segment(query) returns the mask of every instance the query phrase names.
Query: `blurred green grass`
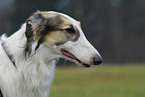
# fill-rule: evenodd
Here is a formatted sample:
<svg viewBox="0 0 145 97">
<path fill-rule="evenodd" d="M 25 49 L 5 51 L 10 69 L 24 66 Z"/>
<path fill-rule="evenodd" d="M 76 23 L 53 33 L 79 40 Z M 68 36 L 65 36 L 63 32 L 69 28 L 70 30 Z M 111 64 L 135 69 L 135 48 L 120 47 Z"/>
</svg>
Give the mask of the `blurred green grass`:
<svg viewBox="0 0 145 97">
<path fill-rule="evenodd" d="M 90 68 L 92 69 L 73 68 L 57 68 L 56 70 L 55 79 L 51 88 L 50 95 L 50 97 L 145 97 L 145 66 L 143 65 L 136 65 L 130 66 L 132 65 L 122 66 L 105 66 L 99 65 L 101 66 Z"/>
</svg>

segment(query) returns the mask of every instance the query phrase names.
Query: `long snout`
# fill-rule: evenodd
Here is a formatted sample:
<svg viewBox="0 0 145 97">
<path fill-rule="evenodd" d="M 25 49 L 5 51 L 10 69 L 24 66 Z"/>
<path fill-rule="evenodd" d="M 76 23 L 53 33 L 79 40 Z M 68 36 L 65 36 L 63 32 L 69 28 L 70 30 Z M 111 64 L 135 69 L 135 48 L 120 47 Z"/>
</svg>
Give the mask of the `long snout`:
<svg viewBox="0 0 145 97">
<path fill-rule="evenodd" d="M 63 45 L 63 49 L 64 49 L 66 50 L 62 50 L 62 53 L 66 56 L 70 58 L 79 65 L 84 65 L 86 67 L 90 67 L 92 65 L 98 65 L 102 63 L 103 61 L 103 59 L 99 53 L 91 44 L 86 38 L 81 29 L 79 30 L 80 32 L 80 36 L 78 40 L 74 42 L 73 41 L 69 41 Z"/>
<path fill-rule="evenodd" d="M 79 45 L 81 49 L 82 48 L 83 48 L 85 52 L 84 55 L 85 57 L 86 55 L 88 59 L 88 63 L 91 65 L 99 65 L 103 62 L 103 58 L 102 57 L 98 51 L 98 50 L 93 47 L 95 46 L 91 46 L 93 45 L 85 38 L 87 37 L 82 37 L 84 38 L 80 39 L 81 43 L 80 41 L 81 45 Z M 80 52 L 81 52 L 81 51 L 80 50 Z M 83 60 L 83 59 L 82 58 L 82 60 Z M 84 58 L 84 60 L 85 60 L 85 59 Z"/>
<path fill-rule="evenodd" d="M 79 40 L 72 44 L 73 43 L 69 43 L 72 45 L 70 46 L 67 45 L 67 47 L 71 47 L 66 49 L 69 51 L 74 55 L 75 55 L 76 58 L 80 61 L 82 62 L 80 63 L 84 63 L 90 65 L 88 66 L 93 65 L 98 65 L 102 63 L 103 61 L 103 59 L 99 53 L 90 43 L 85 37 L 81 37 Z"/>
</svg>

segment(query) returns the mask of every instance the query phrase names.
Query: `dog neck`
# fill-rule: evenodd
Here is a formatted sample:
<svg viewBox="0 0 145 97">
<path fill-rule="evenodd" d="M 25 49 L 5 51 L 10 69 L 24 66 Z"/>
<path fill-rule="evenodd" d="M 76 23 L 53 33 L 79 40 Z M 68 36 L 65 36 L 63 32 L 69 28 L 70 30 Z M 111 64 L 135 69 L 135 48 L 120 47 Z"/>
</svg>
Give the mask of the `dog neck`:
<svg viewBox="0 0 145 97">
<path fill-rule="evenodd" d="M 26 95 L 23 97 L 48 97 L 49 93 L 49 90 L 53 80 L 55 68 L 55 61 L 53 57 L 52 59 L 52 54 L 50 53 L 52 49 L 53 48 L 48 48 L 45 44 L 39 47 L 41 48 L 36 51 L 37 52 L 32 52 L 32 55 L 27 59 L 25 58 L 24 53 L 24 46 L 26 42 L 25 32 L 26 26 L 26 24 L 23 24 L 22 28 L 14 34 L 8 38 L 4 38 L 3 36 L 3 41 L 5 41 L 5 46 L 6 44 L 8 51 L 9 49 L 9 55 L 10 53 L 13 57 L 13 59 L 15 62 L 16 67 L 14 67 L 17 73 L 17 77 L 19 77 L 17 81 L 17 84 L 15 84 L 11 87 L 17 88 L 18 92 L 17 90 L 18 93 L 14 93 L 10 95 L 16 95 L 11 97 L 21 97 L 14 94 Z M 35 41 L 33 45 L 32 44 L 32 48 L 33 50 L 35 45 L 36 45 Z M 10 74 L 16 77 L 16 75 Z M 13 90 L 11 90 L 14 92 L 17 92 Z M 25 87 L 26 89 L 23 88 Z M 21 82 L 21 86 L 20 84 Z M 23 89 L 25 90 L 22 90 Z"/>
<path fill-rule="evenodd" d="M 25 59 L 24 52 L 24 47 L 26 43 L 27 38 L 26 38 L 25 34 L 26 24 L 23 24 L 20 30 L 15 33 L 11 36 L 7 38 L 5 37 L 2 38 L 2 39 L 5 43 L 5 45 L 8 50 L 8 54 L 12 55 L 16 65 L 17 66 L 19 67 L 20 63 L 22 63 L 22 61 L 27 62 L 29 59 L 29 61 L 33 59 L 40 59 L 38 60 L 34 60 L 36 61 L 40 62 L 38 63 L 44 62 L 44 64 L 49 65 L 52 61 L 56 59 L 55 56 L 54 58 L 52 54 L 54 53 L 50 53 L 53 51 L 53 48 L 44 43 L 40 46 L 38 50 L 35 51 L 36 45 L 37 45 L 37 41 L 34 41 L 32 45 L 32 51 L 30 57 L 26 58 Z"/>
</svg>

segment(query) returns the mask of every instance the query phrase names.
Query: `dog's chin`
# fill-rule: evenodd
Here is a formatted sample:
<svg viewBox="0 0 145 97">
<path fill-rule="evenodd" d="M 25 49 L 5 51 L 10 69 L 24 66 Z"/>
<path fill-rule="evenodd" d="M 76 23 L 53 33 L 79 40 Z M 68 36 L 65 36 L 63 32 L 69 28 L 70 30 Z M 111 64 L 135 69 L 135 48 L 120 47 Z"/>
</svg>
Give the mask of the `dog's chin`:
<svg viewBox="0 0 145 97">
<path fill-rule="evenodd" d="M 92 66 L 81 61 L 75 56 L 71 53 L 63 49 L 60 50 L 61 52 L 65 57 L 64 58 L 71 61 L 75 63 L 79 66 L 85 68 L 90 68 Z"/>
<path fill-rule="evenodd" d="M 86 68 L 90 68 L 92 66 L 85 63 L 80 63 L 76 61 L 72 61 L 75 62 L 79 67 Z"/>
</svg>

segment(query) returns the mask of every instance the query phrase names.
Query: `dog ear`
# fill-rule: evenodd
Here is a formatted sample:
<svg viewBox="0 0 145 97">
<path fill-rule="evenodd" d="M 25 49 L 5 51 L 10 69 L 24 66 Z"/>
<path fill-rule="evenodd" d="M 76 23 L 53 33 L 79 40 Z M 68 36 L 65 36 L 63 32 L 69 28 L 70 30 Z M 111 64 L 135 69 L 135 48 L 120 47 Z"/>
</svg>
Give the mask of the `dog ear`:
<svg viewBox="0 0 145 97">
<path fill-rule="evenodd" d="M 35 13 L 27 20 L 26 25 L 26 30 L 25 35 L 27 39 L 26 42 L 24 52 L 24 54 L 26 58 L 30 57 L 30 55 L 32 51 L 32 43 L 34 40 L 34 38 L 36 38 L 40 35 L 38 34 L 37 36 L 36 32 L 32 31 L 37 28 L 42 29 L 38 27 L 41 26 L 38 24 L 41 24 L 45 19 L 42 15 L 40 11 L 39 11 Z M 38 43 L 35 49 L 36 50 L 37 50 L 42 42 L 42 39 L 38 40 Z"/>
<path fill-rule="evenodd" d="M 26 25 L 26 30 L 25 35 L 27 39 L 26 42 L 24 52 L 25 57 L 29 57 L 31 53 L 32 49 L 31 50 L 33 39 L 34 34 L 33 33 L 31 20 L 27 20 Z"/>
<path fill-rule="evenodd" d="M 27 20 L 26 25 L 26 30 L 25 34 L 27 38 L 31 38 L 33 36 L 32 25 L 31 20 Z"/>
</svg>

